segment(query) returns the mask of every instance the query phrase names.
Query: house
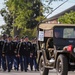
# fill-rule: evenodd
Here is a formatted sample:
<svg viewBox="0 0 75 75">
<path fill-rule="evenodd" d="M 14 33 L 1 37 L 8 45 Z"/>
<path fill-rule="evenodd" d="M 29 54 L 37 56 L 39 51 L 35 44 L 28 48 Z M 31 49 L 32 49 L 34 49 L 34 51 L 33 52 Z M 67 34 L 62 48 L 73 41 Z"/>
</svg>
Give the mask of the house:
<svg viewBox="0 0 75 75">
<path fill-rule="evenodd" d="M 75 10 L 75 5 L 71 7 L 55 15 L 51 17 L 47 20 L 45 21 L 46 23 L 55 24 L 59 23 L 58 20 L 58 18 L 66 13 L 68 13 L 73 10 L 74 12 Z"/>
</svg>

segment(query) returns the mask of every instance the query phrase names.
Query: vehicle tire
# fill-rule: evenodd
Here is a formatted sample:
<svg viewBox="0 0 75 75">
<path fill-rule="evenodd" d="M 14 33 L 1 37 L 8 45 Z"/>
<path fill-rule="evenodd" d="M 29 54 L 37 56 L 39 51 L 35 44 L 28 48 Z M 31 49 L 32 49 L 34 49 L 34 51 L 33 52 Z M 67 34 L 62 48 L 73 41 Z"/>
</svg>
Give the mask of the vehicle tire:
<svg viewBox="0 0 75 75">
<path fill-rule="evenodd" d="M 56 65 L 57 75 L 67 75 L 68 73 L 68 62 L 67 58 L 63 55 L 59 55 L 57 59 Z"/>
<path fill-rule="evenodd" d="M 39 64 L 39 67 L 40 75 L 48 75 L 49 69 L 44 67 L 45 66 L 43 56 L 41 56 Z"/>
</svg>

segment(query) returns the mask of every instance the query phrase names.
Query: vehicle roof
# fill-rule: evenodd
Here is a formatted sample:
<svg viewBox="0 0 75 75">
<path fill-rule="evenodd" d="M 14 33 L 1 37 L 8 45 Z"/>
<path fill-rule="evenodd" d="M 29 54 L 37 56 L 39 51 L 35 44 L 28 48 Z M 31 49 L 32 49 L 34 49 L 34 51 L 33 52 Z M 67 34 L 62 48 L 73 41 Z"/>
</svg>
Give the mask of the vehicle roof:
<svg viewBox="0 0 75 75">
<path fill-rule="evenodd" d="M 45 30 L 49 30 L 54 28 L 52 27 L 59 26 L 75 26 L 75 24 L 51 24 L 47 23 L 43 23 L 39 25 L 39 28 Z"/>
</svg>

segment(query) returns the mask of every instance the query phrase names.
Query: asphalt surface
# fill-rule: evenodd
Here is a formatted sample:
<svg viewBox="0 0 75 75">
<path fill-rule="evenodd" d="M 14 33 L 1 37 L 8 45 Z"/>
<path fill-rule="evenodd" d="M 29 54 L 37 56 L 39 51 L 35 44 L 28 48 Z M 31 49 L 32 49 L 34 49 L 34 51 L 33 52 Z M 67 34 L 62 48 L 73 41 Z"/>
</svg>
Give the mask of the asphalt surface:
<svg viewBox="0 0 75 75">
<path fill-rule="evenodd" d="M 25 72 L 17 71 L 19 72 L 12 70 L 11 72 L 7 72 L 6 70 L 6 72 L 0 71 L 0 75 L 40 75 L 39 71 L 29 71 Z M 55 70 L 50 70 L 49 75 L 57 75 Z M 68 75 L 75 75 L 75 72 L 71 72 L 73 71 L 69 72 L 68 71 Z"/>
<path fill-rule="evenodd" d="M 11 71 L 12 72 L 5 71 L 4 73 L 1 68 L 0 70 L 0 75 L 40 75 L 40 72 L 38 71 L 34 71 L 34 67 L 33 66 L 33 71 L 30 70 L 30 66 L 29 65 L 28 70 L 27 72 L 23 71 L 21 72 L 19 68 L 19 71 L 15 71 L 13 67 Z M 49 75 L 57 75 L 56 70 L 54 68 L 53 70 L 49 70 Z M 75 71 L 71 71 L 67 73 L 69 74 L 67 75 L 75 75 Z"/>
</svg>

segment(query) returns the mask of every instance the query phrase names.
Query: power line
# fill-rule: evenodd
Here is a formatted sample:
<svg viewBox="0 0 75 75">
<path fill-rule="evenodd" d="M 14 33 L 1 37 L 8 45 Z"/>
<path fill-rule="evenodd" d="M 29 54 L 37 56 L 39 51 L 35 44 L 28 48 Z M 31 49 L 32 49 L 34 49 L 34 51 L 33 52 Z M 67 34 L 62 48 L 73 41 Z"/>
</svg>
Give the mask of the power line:
<svg viewBox="0 0 75 75">
<path fill-rule="evenodd" d="M 57 7 L 44 18 L 46 18 L 53 12 L 61 6 L 69 0 L 67 0 L 61 4 Z"/>
<path fill-rule="evenodd" d="M 38 25 L 44 21 L 45 19 L 46 18 L 53 12 L 65 3 L 69 1 L 67 0 L 58 6 L 51 12 L 41 21 L 38 23 Z"/>
</svg>

